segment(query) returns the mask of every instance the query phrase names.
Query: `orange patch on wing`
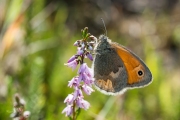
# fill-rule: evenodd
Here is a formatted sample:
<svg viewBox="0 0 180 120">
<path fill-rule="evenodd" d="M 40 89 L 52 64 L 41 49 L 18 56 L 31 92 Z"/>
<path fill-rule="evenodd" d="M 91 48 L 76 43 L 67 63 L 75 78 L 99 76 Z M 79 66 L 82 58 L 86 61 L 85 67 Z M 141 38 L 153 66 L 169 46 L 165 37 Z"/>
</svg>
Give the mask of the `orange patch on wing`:
<svg viewBox="0 0 180 120">
<path fill-rule="evenodd" d="M 116 50 L 118 54 L 122 60 L 126 68 L 128 75 L 128 84 L 131 84 L 140 82 L 141 78 L 145 75 L 139 76 L 138 75 L 138 70 L 142 70 L 142 71 L 144 75 L 144 68 L 141 64 L 139 60 L 136 58 L 128 51 L 124 48 L 120 46 L 113 44 L 114 48 L 116 48 Z"/>
<path fill-rule="evenodd" d="M 107 81 L 100 79 L 98 80 L 96 80 L 95 83 L 99 88 L 109 92 L 114 92 L 114 87 L 113 89 L 112 81 L 108 79 L 107 80 Z"/>
</svg>

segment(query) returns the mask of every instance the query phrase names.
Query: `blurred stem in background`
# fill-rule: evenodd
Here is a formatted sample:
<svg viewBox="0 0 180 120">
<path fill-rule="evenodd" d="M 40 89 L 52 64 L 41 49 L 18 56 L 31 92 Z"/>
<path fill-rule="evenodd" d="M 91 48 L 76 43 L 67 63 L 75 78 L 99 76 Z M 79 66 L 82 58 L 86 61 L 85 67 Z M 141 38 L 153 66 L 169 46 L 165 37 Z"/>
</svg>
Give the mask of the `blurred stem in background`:
<svg viewBox="0 0 180 120">
<path fill-rule="evenodd" d="M 13 113 L 11 113 L 10 117 L 14 119 L 12 120 L 18 120 L 16 119 L 21 120 L 27 120 L 28 119 L 30 115 L 30 111 L 25 111 L 25 107 L 26 101 L 25 103 L 24 99 L 20 98 L 21 97 L 17 94 L 15 94 L 14 97 L 13 107 L 14 109 Z"/>
</svg>

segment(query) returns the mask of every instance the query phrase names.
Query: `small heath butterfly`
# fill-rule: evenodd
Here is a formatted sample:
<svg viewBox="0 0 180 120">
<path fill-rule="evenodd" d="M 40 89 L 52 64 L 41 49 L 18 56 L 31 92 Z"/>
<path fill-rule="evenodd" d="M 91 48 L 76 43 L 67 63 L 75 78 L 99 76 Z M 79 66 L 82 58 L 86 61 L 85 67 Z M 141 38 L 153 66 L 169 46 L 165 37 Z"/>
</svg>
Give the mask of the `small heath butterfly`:
<svg viewBox="0 0 180 120">
<path fill-rule="evenodd" d="M 95 80 L 94 83 L 97 89 L 106 94 L 113 95 L 120 94 L 129 89 L 142 87 L 148 85 L 152 80 L 152 75 L 150 71 L 143 61 L 136 55 L 131 51 L 125 47 L 117 43 L 111 41 L 107 36 L 103 35 L 101 35 L 98 40 L 94 49 L 95 55 L 92 68 L 93 68 L 94 72 L 94 76 Z"/>
</svg>

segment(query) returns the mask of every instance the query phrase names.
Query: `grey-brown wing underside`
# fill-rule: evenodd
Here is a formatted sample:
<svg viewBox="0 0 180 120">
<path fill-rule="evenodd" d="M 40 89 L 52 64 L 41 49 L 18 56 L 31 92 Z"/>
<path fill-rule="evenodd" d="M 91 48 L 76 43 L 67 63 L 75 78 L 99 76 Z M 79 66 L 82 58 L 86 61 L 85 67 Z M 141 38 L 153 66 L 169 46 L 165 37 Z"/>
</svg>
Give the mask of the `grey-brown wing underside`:
<svg viewBox="0 0 180 120">
<path fill-rule="evenodd" d="M 115 49 L 111 48 L 106 48 L 105 50 L 101 50 L 96 54 L 94 62 L 94 71 L 95 85 L 102 90 L 106 90 L 104 91 L 109 92 L 115 93 L 120 91 L 127 86 L 127 81 L 128 77 L 125 66 L 124 65 L 121 59 L 116 52 Z"/>
</svg>

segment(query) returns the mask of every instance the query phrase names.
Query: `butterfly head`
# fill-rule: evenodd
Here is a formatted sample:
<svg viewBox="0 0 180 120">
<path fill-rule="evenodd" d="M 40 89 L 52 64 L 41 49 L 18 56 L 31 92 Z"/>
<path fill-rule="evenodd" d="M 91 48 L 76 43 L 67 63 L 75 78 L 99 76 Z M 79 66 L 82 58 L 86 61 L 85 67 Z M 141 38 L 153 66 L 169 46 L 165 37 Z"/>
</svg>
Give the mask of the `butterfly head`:
<svg viewBox="0 0 180 120">
<path fill-rule="evenodd" d="M 108 39 L 108 37 L 104 35 L 100 35 L 100 36 L 97 43 L 95 47 L 95 52 L 98 53 L 102 51 L 106 52 L 105 51 L 109 49 L 107 48 L 111 48 L 111 44 L 110 46 L 111 41 L 112 40 Z"/>
</svg>

